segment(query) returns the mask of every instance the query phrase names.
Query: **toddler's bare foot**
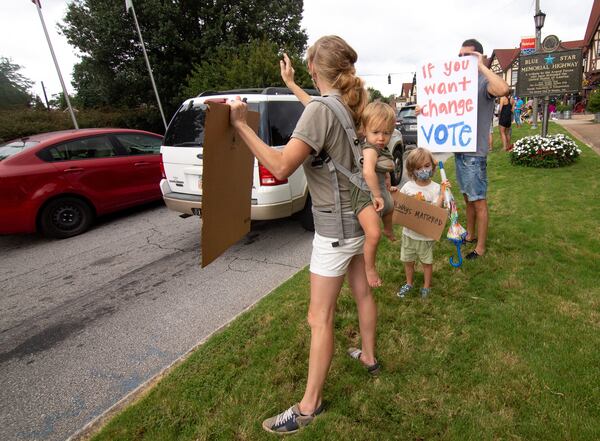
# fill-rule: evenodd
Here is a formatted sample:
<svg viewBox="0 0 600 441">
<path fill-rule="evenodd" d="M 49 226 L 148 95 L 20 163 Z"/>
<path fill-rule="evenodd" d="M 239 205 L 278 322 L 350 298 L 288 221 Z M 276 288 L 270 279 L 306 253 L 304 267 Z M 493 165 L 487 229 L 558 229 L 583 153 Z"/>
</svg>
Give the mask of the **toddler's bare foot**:
<svg viewBox="0 0 600 441">
<path fill-rule="evenodd" d="M 382 281 L 379 276 L 375 268 L 371 269 L 366 269 L 366 274 L 368 283 L 371 288 L 374 288 L 379 287 L 382 285 Z"/>
<path fill-rule="evenodd" d="M 391 229 L 383 229 L 383 234 L 392 242 L 396 241 L 396 237 L 395 237 L 393 229 L 389 228 Z"/>
</svg>

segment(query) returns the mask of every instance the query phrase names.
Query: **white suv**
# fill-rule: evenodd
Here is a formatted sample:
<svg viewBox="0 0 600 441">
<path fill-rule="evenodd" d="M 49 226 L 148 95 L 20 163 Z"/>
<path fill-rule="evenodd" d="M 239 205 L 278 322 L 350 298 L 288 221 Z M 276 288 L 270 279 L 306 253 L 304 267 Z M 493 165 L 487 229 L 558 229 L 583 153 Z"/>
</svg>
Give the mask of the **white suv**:
<svg viewBox="0 0 600 441">
<path fill-rule="evenodd" d="M 190 98 L 182 104 L 173 117 L 166 132 L 161 150 L 164 176 L 160 183 L 164 201 L 169 209 L 188 215 L 200 215 L 202 204 L 202 148 L 206 105 L 207 101 L 225 102 L 238 96 L 247 101 L 249 110 L 259 112 L 259 127 L 258 134 L 266 144 L 275 148 L 283 148 L 289 140 L 304 107 L 287 88 L 270 87 L 265 89 L 247 89 L 218 92 L 205 92 L 194 98 Z M 255 159 L 251 203 L 251 220 L 268 220 L 288 217 L 297 213 L 303 227 L 309 230 L 314 230 L 310 197 L 303 169 L 299 167 L 290 177 L 284 180 L 278 180 Z M 391 153 L 397 158 L 402 158 L 403 146 L 401 135 L 396 130 L 389 145 Z M 306 90 L 313 95 L 317 95 L 316 90 Z M 399 168 L 401 174 L 402 164 L 400 159 Z"/>
</svg>

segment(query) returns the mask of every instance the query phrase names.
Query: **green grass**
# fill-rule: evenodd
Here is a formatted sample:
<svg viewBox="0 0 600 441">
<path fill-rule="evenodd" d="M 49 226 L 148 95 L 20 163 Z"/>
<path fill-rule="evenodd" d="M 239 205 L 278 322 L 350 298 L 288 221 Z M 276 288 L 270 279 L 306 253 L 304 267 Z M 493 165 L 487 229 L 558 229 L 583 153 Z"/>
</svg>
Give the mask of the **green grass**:
<svg viewBox="0 0 600 441">
<path fill-rule="evenodd" d="M 379 253 L 379 268 L 386 284 L 375 292 L 379 310 L 378 356 L 385 370 L 375 380 L 345 354 L 346 347 L 359 344 L 356 311 L 348 287 L 344 287 L 338 303 L 335 355 L 325 388 L 326 412 L 293 438 L 301 440 L 600 440 L 600 236 L 599 157 L 583 144 L 581 158 L 573 165 L 558 169 L 535 169 L 510 165 L 508 155 L 501 151 L 498 133 L 488 161 L 490 220 L 487 256 L 454 269 L 447 262 L 456 249 L 444 238 L 435 250 L 434 280 L 431 298 L 423 302 L 414 295 L 400 301 L 393 293 L 404 280 L 398 245 L 383 241 Z M 305 382 L 310 333 L 306 321 L 309 273 L 304 269 L 215 336 L 155 387 L 147 396 L 114 418 L 94 440 L 265 440 L 277 438 L 261 429 L 261 420 L 300 400 Z M 513 129 L 513 140 L 531 133 L 531 128 Z M 447 161 L 448 177 L 455 182 L 453 160 Z M 460 219 L 464 223 L 464 204 L 459 203 Z M 422 273 L 419 267 L 415 284 L 422 284 Z M 552 123 L 550 133 L 564 131 Z"/>
</svg>

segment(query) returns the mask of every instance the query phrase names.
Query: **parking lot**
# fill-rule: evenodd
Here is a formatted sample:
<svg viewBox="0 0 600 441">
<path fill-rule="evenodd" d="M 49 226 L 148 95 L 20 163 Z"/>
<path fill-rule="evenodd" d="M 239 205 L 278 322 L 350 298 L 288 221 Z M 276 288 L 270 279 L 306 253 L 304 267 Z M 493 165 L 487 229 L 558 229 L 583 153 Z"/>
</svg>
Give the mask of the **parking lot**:
<svg viewBox="0 0 600 441">
<path fill-rule="evenodd" d="M 251 233 L 205 269 L 200 268 L 200 223 L 197 217 L 182 219 L 161 204 L 154 204 L 102 219 L 97 226 L 83 235 L 59 241 L 48 240 L 35 235 L 1 236 L 2 262 L 0 277 L 0 401 L 4 403 L 0 418 L 0 440 L 63 440 L 84 426 L 138 386 L 154 376 L 308 263 L 312 236 L 293 219 L 254 223 Z"/>
</svg>

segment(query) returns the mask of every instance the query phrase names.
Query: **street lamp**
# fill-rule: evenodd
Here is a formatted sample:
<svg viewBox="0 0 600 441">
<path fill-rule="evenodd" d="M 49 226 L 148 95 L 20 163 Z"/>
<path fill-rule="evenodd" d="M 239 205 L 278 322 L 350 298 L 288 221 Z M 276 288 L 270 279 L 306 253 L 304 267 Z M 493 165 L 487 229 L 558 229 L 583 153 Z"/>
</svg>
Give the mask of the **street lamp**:
<svg viewBox="0 0 600 441">
<path fill-rule="evenodd" d="M 534 18 L 536 30 L 541 31 L 544 25 L 546 14 L 541 11 L 538 11 L 534 16 Z"/>
<path fill-rule="evenodd" d="M 536 10 L 536 14 L 534 15 L 534 19 L 536 30 L 536 54 L 541 50 L 541 29 L 543 28 L 546 16 L 539 8 L 539 0 L 538 0 Z M 534 98 L 532 106 L 533 114 L 532 128 L 537 128 L 538 114 L 537 108 L 538 104 L 537 98 Z"/>
</svg>

